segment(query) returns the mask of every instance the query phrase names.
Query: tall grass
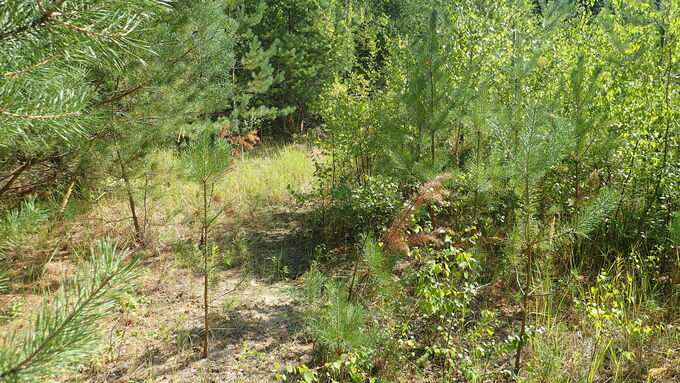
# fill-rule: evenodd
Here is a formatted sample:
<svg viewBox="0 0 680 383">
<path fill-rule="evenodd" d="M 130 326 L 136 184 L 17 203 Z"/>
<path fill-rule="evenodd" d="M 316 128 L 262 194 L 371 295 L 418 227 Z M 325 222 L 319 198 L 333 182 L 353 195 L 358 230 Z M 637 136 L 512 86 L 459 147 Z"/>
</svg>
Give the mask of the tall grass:
<svg viewBox="0 0 680 383">
<path fill-rule="evenodd" d="M 214 203 L 242 219 L 252 219 L 265 209 L 286 204 L 293 198 L 291 191 L 302 191 L 312 187 L 314 166 L 307 149 L 301 145 L 273 145 L 261 147 L 238 158 L 233 159 L 232 164 L 223 177 L 214 187 Z M 177 175 L 178 157 L 174 150 L 163 150 L 154 154 L 151 159 L 159 163 L 158 182 L 166 184 L 166 191 L 160 195 L 160 203 L 166 211 L 167 221 L 186 222 L 186 218 L 193 214 L 200 189 L 195 184 L 179 179 Z"/>
<path fill-rule="evenodd" d="M 289 187 L 298 192 L 311 186 L 314 170 L 314 166 L 308 153 L 303 146 L 295 145 L 286 145 L 288 146 L 261 148 L 257 153 L 248 153 L 242 158 L 236 161 L 223 181 L 218 184 L 220 191 L 225 195 L 233 210 L 240 213 L 257 209 L 280 205 L 290 201 L 292 196 Z"/>
</svg>

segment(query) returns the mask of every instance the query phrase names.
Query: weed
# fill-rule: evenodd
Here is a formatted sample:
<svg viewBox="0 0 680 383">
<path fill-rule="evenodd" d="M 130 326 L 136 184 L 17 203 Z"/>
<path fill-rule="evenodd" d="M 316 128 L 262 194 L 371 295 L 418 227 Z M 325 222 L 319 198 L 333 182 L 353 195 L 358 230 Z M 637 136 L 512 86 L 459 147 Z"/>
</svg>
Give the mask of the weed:
<svg viewBox="0 0 680 383">
<path fill-rule="evenodd" d="M 14 299 L 4 305 L 5 306 L 0 312 L 0 323 L 8 322 L 17 318 L 21 315 L 25 302 L 21 300 Z"/>
<path fill-rule="evenodd" d="M 235 297 L 228 297 L 221 303 L 220 307 L 222 316 L 226 317 L 235 310 L 237 309 L 240 304 L 240 299 Z"/>
</svg>

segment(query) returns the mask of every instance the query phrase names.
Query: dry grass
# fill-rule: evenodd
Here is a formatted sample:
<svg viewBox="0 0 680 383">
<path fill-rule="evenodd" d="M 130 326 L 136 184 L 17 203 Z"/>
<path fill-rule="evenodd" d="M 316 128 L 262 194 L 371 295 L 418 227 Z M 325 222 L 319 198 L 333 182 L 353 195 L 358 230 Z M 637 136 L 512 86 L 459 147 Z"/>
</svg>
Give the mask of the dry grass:
<svg viewBox="0 0 680 383">
<path fill-rule="evenodd" d="M 242 214 L 249 211 L 275 206 L 282 205 L 290 201 L 291 197 L 289 187 L 296 191 L 302 191 L 311 187 L 314 168 L 308 152 L 300 145 L 277 148 L 266 148 L 255 154 L 250 153 L 235 162 L 232 168 L 218 187 L 220 192 L 227 196 L 228 202 L 235 211 Z"/>
</svg>

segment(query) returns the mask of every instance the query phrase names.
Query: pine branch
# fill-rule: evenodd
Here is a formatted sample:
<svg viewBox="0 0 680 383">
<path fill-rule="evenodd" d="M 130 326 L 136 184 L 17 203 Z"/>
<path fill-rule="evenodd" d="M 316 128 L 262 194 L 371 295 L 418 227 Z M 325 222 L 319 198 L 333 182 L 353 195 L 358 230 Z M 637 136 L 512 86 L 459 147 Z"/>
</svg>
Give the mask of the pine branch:
<svg viewBox="0 0 680 383">
<path fill-rule="evenodd" d="M 578 212 L 569 223 L 559 228 L 555 234 L 548 237 L 533 242 L 532 245 L 547 241 L 559 244 L 564 244 L 570 237 L 575 236 L 587 238 L 589 234 L 613 212 L 617 206 L 621 197 L 621 193 L 617 190 L 608 188 L 600 191 L 591 203 Z"/>
<path fill-rule="evenodd" d="M 589 233 L 593 231 L 595 227 L 605 220 L 615 209 L 621 196 L 617 190 L 611 189 L 602 189 L 591 203 L 579 212 L 574 218 L 570 226 L 573 233 L 581 237 L 587 238 Z"/>
<path fill-rule="evenodd" d="M 12 173 L 10 178 L 0 189 L 0 196 L 4 194 L 12 185 L 20 175 L 31 167 L 35 163 L 31 160 L 28 161 L 22 165 Z"/>
<path fill-rule="evenodd" d="M 93 31 L 88 30 L 84 28 L 71 24 L 67 22 L 56 19 L 54 16 L 49 16 L 50 20 L 77 31 L 82 33 L 91 35 L 103 38 L 112 39 L 117 39 L 127 37 L 131 31 L 124 32 L 120 32 L 109 34 Z"/>
<path fill-rule="evenodd" d="M 75 30 L 79 32 L 99 37 L 111 39 L 122 38 L 127 36 L 131 31 L 125 32 L 126 33 L 120 32 L 112 34 L 108 34 L 89 30 L 64 21 L 58 19 L 57 17 L 69 14 L 70 15 L 77 14 L 77 11 L 65 12 L 67 13 L 62 12 L 48 11 L 43 8 L 40 0 L 35 2 L 42 13 L 43 13 L 47 20 L 58 23 L 67 27 Z"/>
<path fill-rule="evenodd" d="M 43 10 L 42 15 L 34 19 L 28 23 L 14 29 L 0 34 L 0 40 L 3 40 L 11 36 L 16 35 L 45 24 L 49 17 L 53 15 L 56 11 L 44 11 L 40 3 L 40 0 L 37 0 L 36 3 L 39 9 Z M 66 0 L 60 0 L 53 4 L 55 8 L 59 8 Z"/>
<path fill-rule="evenodd" d="M 394 218 L 390 228 L 385 232 L 383 237 L 386 243 L 385 248 L 392 251 L 408 251 L 408 241 L 406 237 L 407 228 L 406 225 L 412 214 L 416 212 L 428 201 L 440 204 L 444 202 L 445 197 L 449 195 L 449 191 L 442 185 L 453 176 L 447 172 L 434 178 L 420 187 L 415 193 L 413 193 L 409 200 Z"/>
<path fill-rule="evenodd" d="M 140 90 L 147 85 L 144 83 L 136 87 L 122 93 L 121 94 L 101 102 L 96 105 L 100 106 L 115 102 L 123 98 Z"/>
<path fill-rule="evenodd" d="M 58 55 L 54 55 L 50 57 L 37 63 L 17 71 L 3 73 L 6 78 L 13 78 L 37 68 L 46 64 L 53 60 Z"/>
<path fill-rule="evenodd" d="M 0 34 L 0 41 L 8 38 L 11 36 L 19 34 L 44 24 L 47 19 L 47 15 L 42 15 L 42 16 L 34 19 L 28 23 L 16 28 L 16 29 L 5 32 Z"/>
<path fill-rule="evenodd" d="M 81 305 L 77 306 L 57 329 L 48 336 L 39 346 L 39 347 L 12 368 L 4 372 L 0 373 L 0 379 L 14 375 L 23 369 L 50 345 L 53 340 L 84 311 L 89 305 L 93 304 L 98 297 L 100 293 L 116 275 L 112 274 L 102 281 L 92 295 L 84 300 Z"/>
<path fill-rule="evenodd" d="M 82 112 L 78 111 L 79 112 L 73 112 L 51 115 L 26 115 L 10 112 L 4 110 L 0 112 L 1 114 L 9 116 L 16 118 L 26 119 L 39 120 L 48 120 L 61 118 L 65 117 L 76 116 L 82 115 Z"/>
<path fill-rule="evenodd" d="M 63 283 L 52 304 L 46 298 L 39 309 L 32 327 L 21 336 L 9 335 L 4 339 L 0 348 L 0 381 L 39 381 L 81 361 L 96 350 L 97 321 L 112 312 L 116 299 L 130 288 L 129 282 L 139 275 L 138 264 L 136 260 L 124 267 L 122 262 L 128 252 L 118 250 L 115 245 L 103 241 L 99 246 L 92 250 L 92 259 L 80 265 L 71 283 Z"/>
</svg>

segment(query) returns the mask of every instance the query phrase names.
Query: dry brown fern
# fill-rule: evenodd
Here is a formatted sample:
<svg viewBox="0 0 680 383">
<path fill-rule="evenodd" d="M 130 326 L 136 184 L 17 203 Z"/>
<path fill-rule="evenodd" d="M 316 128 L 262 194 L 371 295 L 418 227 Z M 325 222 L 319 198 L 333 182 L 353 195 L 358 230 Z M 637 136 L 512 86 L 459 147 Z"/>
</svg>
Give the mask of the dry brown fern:
<svg viewBox="0 0 680 383">
<path fill-rule="evenodd" d="M 389 251 L 408 251 L 410 246 L 420 246 L 433 243 L 438 244 L 441 240 L 436 236 L 436 231 L 416 233 L 411 235 L 407 233 L 408 226 L 411 216 L 421 209 L 426 202 L 431 202 L 442 204 L 450 193 L 442 184 L 452 177 L 450 173 L 444 173 L 427 182 L 416 191 L 412 195 L 405 204 L 403 209 L 396 215 L 390 227 L 384 234 L 385 249 Z"/>
<path fill-rule="evenodd" d="M 445 242 L 441 239 L 440 239 L 438 234 L 439 234 L 445 231 L 440 228 L 430 231 L 423 231 L 416 233 L 412 233 L 406 236 L 407 245 L 412 248 L 413 247 L 425 246 L 429 245 L 442 246 Z"/>
</svg>

